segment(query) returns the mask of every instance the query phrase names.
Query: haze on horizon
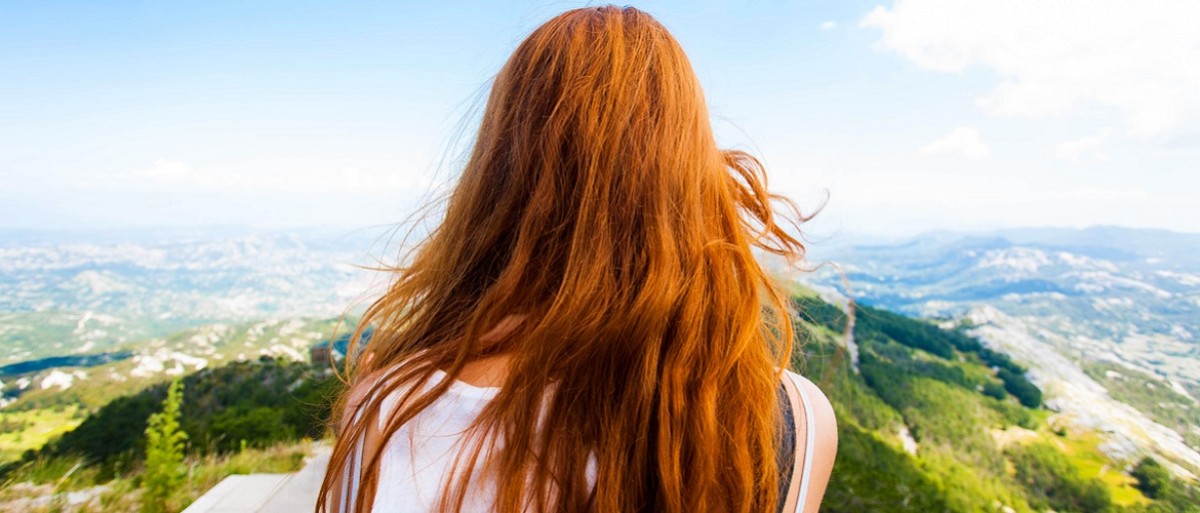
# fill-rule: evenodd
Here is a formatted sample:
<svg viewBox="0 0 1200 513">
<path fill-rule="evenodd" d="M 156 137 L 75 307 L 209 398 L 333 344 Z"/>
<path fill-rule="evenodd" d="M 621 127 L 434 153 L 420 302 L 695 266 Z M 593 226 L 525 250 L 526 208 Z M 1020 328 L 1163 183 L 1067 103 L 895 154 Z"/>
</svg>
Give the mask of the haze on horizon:
<svg viewBox="0 0 1200 513">
<path fill-rule="evenodd" d="M 1200 4 L 1161 0 L 1138 2 L 931 0 L 724 3 L 650 0 L 632 3 L 662 20 L 687 49 L 708 96 L 719 140 L 724 146 L 747 148 L 765 159 L 773 188 L 809 209 L 829 199 L 810 229 L 817 235 L 906 235 L 932 230 L 974 230 L 1011 227 L 1117 225 L 1200 233 Z M 220 4 L 116 1 L 101 4 L 18 2 L 0 3 L 0 228 L 81 229 L 218 225 L 364 227 L 401 222 L 427 194 L 451 180 L 489 81 L 521 38 L 545 19 L 584 2 L 475 2 L 429 5 L 284 3 Z"/>
</svg>

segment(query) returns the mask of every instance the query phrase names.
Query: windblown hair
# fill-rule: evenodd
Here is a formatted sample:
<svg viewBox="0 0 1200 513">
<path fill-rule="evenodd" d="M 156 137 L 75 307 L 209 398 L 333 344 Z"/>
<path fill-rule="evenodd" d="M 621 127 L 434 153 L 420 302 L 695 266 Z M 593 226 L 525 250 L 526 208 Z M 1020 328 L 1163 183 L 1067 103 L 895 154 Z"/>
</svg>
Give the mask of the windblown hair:
<svg viewBox="0 0 1200 513">
<path fill-rule="evenodd" d="M 489 479 L 495 483 L 497 512 L 774 512 L 779 496 L 777 387 L 792 347 L 793 330 L 784 293 L 755 259 L 754 248 L 799 263 L 805 252 L 796 230 L 805 219 L 790 201 L 768 192 L 763 165 L 749 154 L 717 148 L 700 85 L 680 45 L 657 20 L 636 8 L 605 6 L 570 10 L 548 21 L 522 42 L 495 78 L 474 145 L 439 226 L 394 273 L 388 291 L 368 308 L 352 338 L 357 344 L 368 325 L 375 329 L 358 358 L 347 359 L 347 375 L 362 404 L 339 403 L 340 431 L 320 494 L 319 511 L 369 510 L 376 489 L 383 443 L 355 457 L 356 443 L 382 422 L 383 441 L 441 396 L 468 362 L 503 353 L 512 357 L 503 386 L 478 419 L 442 491 L 440 510 L 460 511 L 472 480 Z M 480 338 L 509 315 L 523 316 L 512 332 L 496 342 Z M 352 498 L 338 498 L 339 481 L 348 468 L 361 478 Z M 390 394 L 399 404 L 381 419 L 381 401 Z M 439 368 L 451 379 L 432 379 Z"/>
</svg>

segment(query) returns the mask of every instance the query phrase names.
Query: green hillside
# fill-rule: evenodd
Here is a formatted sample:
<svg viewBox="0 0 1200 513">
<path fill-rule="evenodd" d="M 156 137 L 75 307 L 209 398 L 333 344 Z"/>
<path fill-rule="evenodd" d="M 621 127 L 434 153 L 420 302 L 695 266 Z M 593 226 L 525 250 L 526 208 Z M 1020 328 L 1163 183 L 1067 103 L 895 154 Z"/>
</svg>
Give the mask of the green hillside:
<svg viewBox="0 0 1200 513">
<path fill-rule="evenodd" d="M 1156 421 L 1177 431 L 1189 445 L 1200 448 L 1200 428 L 1195 429 L 1191 426 L 1200 426 L 1200 405 L 1183 394 L 1164 385 L 1161 380 L 1131 368 L 1110 362 L 1092 362 L 1084 365 L 1083 369 L 1087 374 L 1105 387 L 1113 397 L 1146 413 Z"/>
<path fill-rule="evenodd" d="M 964 333 L 870 307 L 858 306 L 851 334 L 859 357 L 853 362 L 846 345 L 847 317 L 841 309 L 803 292 L 794 299 L 803 320 L 792 365 L 826 390 L 838 415 L 840 443 L 838 457 L 822 511 L 835 512 L 1129 512 L 1198 511 L 1196 487 L 1178 481 L 1154 461 L 1112 461 L 1099 450 L 1100 438 L 1094 433 L 1069 431 L 1051 421 L 1051 412 L 1041 409 L 1041 392 L 1025 378 L 1023 368 Z M 322 435 L 330 396 L 340 384 L 307 364 L 263 358 L 201 369 L 184 377 L 182 425 L 187 434 L 189 458 L 232 458 Z M 117 398 L 87 416 L 79 426 L 4 469 L 5 491 L 15 482 L 60 483 L 57 489 L 83 488 L 106 482 L 136 490 L 144 452 L 146 419 L 161 407 L 167 385 L 160 382 L 136 393 Z M 79 461 L 85 470 L 61 479 Z M 0 490 L 0 510 L 6 493 Z"/>
<path fill-rule="evenodd" d="M 248 447 L 264 447 L 279 442 L 296 441 L 303 437 L 318 438 L 324 434 L 330 398 L 339 382 L 327 372 L 315 370 L 307 364 L 263 357 L 258 360 L 232 363 L 221 367 L 199 371 L 183 378 L 184 394 L 181 425 L 188 436 L 189 450 L 194 453 L 235 452 Z M 39 450 L 26 453 L 24 459 L 81 457 L 86 464 L 100 466 L 102 475 L 117 475 L 136 469 L 137 463 L 144 457 L 145 441 L 143 436 L 149 416 L 159 410 L 166 395 L 167 383 L 160 383 L 135 394 L 115 399 L 88 417 L 76 428 Z"/>
<path fill-rule="evenodd" d="M 53 438 L 76 427 L 87 416 L 115 399 L 188 373 L 225 365 L 229 362 L 252 361 L 263 356 L 282 358 L 293 361 L 308 361 L 308 347 L 331 336 L 338 319 L 316 319 L 296 318 L 267 320 L 240 324 L 214 324 L 185 329 L 165 337 L 134 341 L 121 346 L 114 352 L 41 358 L 0 366 L 0 463 L 16 460 L 26 450 L 39 448 Z"/>
<path fill-rule="evenodd" d="M 857 307 L 852 335 L 859 353 L 857 373 L 842 341 L 846 335 L 846 316 L 841 309 L 810 295 L 800 295 L 794 301 L 808 322 L 794 358 L 794 366 L 822 386 L 833 403 L 839 422 L 839 452 L 822 511 L 954 512 L 1029 511 L 1086 512 L 1125 511 L 1200 511 L 1200 507 L 1181 498 L 1195 497 L 1195 489 L 1173 480 L 1172 489 L 1182 490 L 1169 499 L 1151 500 L 1138 490 L 1139 480 L 1120 471 L 1128 462 L 1112 462 L 1098 450 L 1099 441 L 1094 434 L 1070 432 L 1047 423 L 1049 412 L 1039 409 L 1042 393 L 1024 377 L 1024 370 L 1001 354 L 992 352 L 964 333 L 861 305 Z"/>
</svg>

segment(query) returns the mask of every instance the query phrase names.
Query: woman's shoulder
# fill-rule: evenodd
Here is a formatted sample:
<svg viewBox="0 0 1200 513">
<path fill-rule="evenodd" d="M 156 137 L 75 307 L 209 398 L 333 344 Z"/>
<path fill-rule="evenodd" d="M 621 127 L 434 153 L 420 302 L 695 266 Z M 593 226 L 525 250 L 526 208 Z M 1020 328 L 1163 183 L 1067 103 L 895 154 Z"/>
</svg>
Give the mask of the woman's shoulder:
<svg viewBox="0 0 1200 513">
<path fill-rule="evenodd" d="M 819 434 L 825 428 L 830 428 L 836 441 L 836 419 L 832 405 L 826 394 L 814 383 L 806 377 L 791 370 L 786 370 L 785 374 L 796 386 L 800 390 L 805 401 L 805 408 L 812 408 L 811 413 L 818 425 L 816 426 Z"/>
<path fill-rule="evenodd" d="M 784 375 L 794 383 L 801 397 L 803 416 L 797 416 L 797 421 L 803 418 L 805 423 L 804 448 L 807 486 L 803 496 L 803 512 L 817 511 L 832 472 L 837 450 L 838 438 L 837 422 L 833 407 L 827 396 L 815 383 L 803 376 L 789 370 Z"/>
<path fill-rule="evenodd" d="M 837 427 L 836 416 L 832 405 L 826 394 L 814 383 L 806 377 L 788 369 L 785 374 L 796 386 L 801 393 L 806 416 L 811 415 L 814 425 L 815 442 L 817 442 L 818 450 L 823 446 L 831 446 L 836 450 L 837 436 Z"/>
</svg>

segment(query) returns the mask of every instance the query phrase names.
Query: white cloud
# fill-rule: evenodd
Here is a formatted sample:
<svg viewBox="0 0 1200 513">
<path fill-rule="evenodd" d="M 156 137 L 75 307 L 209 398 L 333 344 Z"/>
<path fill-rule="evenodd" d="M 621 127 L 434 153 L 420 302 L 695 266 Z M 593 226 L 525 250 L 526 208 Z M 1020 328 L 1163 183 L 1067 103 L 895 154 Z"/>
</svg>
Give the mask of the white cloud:
<svg viewBox="0 0 1200 513">
<path fill-rule="evenodd" d="M 194 182 L 199 176 L 193 167 L 186 163 L 173 160 L 159 158 L 150 167 L 135 174 L 147 180 L 165 182 Z"/>
<path fill-rule="evenodd" d="M 981 141 L 977 129 L 969 127 L 957 127 L 949 134 L 926 145 L 919 150 L 919 154 L 923 156 L 930 156 L 956 154 L 973 159 L 987 158 L 990 154 L 990 148 Z"/>
<path fill-rule="evenodd" d="M 1104 161 L 1108 160 L 1108 153 L 1101 151 L 1110 134 L 1110 130 L 1105 130 L 1095 135 L 1064 141 L 1055 146 L 1055 153 L 1058 158 L 1066 160 L 1075 161 L 1087 160 Z"/>
<path fill-rule="evenodd" d="M 897 52 L 922 68 L 953 74 L 977 67 L 994 72 L 999 82 L 993 90 L 978 99 L 978 105 L 994 115 L 1034 118 L 1062 114 L 1089 107 L 1115 108 L 1124 115 L 1128 134 L 1138 137 L 1172 136 L 1200 129 L 1200 2 L 1149 0 L 1134 2 L 1097 2 L 1090 0 L 1022 0 L 1005 2 L 990 0 L 898 0 L 890 9 L 879 5 L 865 16 L 860 25 L 881 29 L 881 47 Z"/>
<path fill-rule="evenodd" d="M 823 22 L 819 25 L 819 29 L 824 31 L 836 29 L 840 25 L 836 21 L 829 20 Z"/>
</svg>

